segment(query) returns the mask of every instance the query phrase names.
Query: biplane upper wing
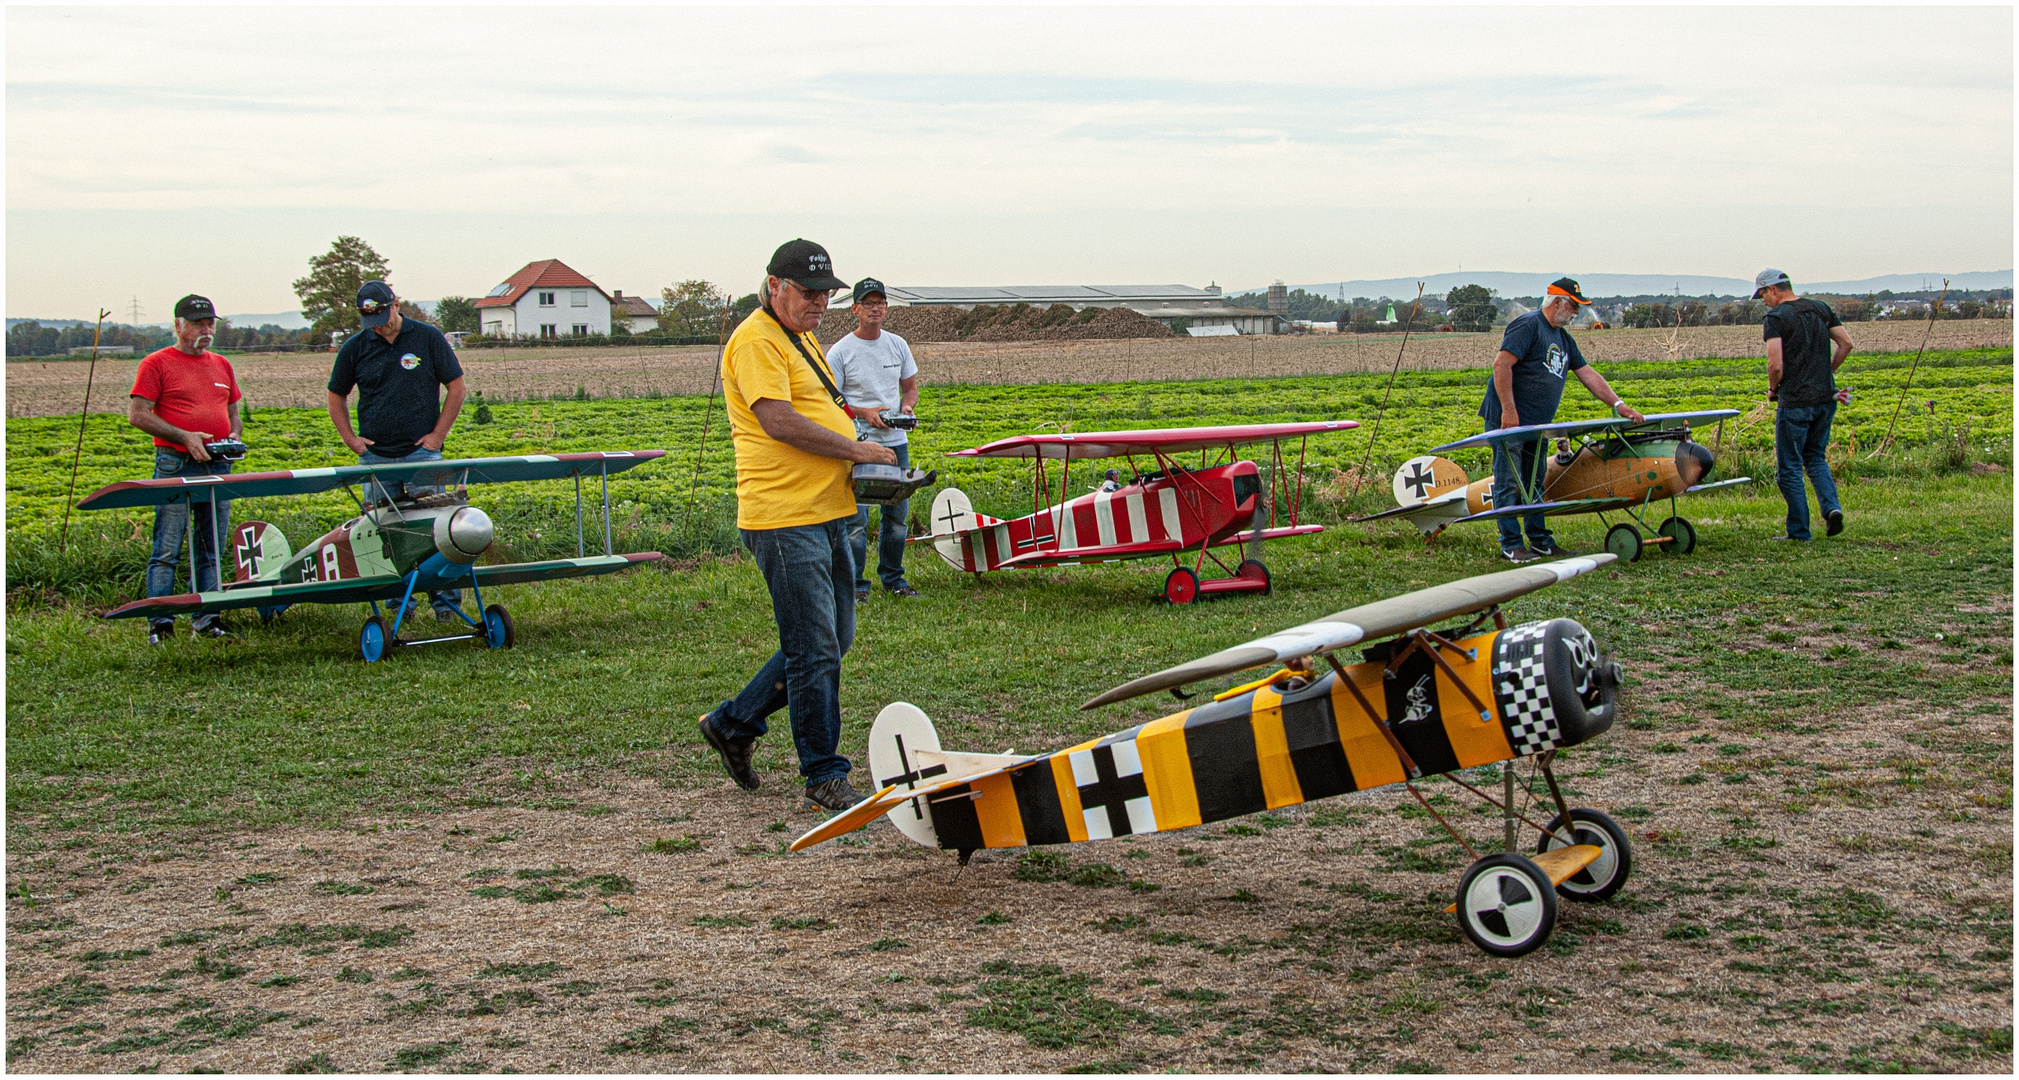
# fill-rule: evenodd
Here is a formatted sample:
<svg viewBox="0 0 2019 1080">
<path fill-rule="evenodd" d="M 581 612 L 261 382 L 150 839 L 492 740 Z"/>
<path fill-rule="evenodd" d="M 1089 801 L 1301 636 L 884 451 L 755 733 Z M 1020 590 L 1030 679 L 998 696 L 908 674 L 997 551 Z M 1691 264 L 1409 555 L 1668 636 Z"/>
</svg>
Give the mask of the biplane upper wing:
<svg viewBox="0 0 2019 1080">
<path fill-rule="evenodd" d="M 252 497 L 311 494 L 357 484 L 374 477 L 386 481 L 424 479 L 430 483 L 470 484 L 532 481 L 619 473 L 665 455 L 663 450 L 599 451 L 544 455 L 459 459 L 382 465 L 360 465 L 239 474 L 203 475 L 117 482 L 98 489 L 78 502 L 78 509 L 106 509 L 154 506 L 193 497 L 225 500 Z"/>
<path fill-rule="evenodd" d="M 1628 432 L 1660 430 L 1696 423 L 1721 420 L 1740 415 L 1735 409 L 1650 414 L 1640 421 L 1634 421 L 1621 417 L 1520 426 L 1493 430 L 1434 448 L 1428 453 L 1437 454 L 1448 450 L 1484 447 L 1510 440 L 1531 441 L 1605 430 Z"/>
<path fill-rule="evenodd" d="M 389 574 L 362 578 L 269 585 L 243 585 L 207 592 L 139 599 L 105 613 L 105 618 L 159 617 L 216 612 L 253 607 L 275 607 L 306 603 L 338 604 L 397 600 L 407 588 L 405 576 Z M 664 559 L 660 552 L 649 552 L 476 567 L 475 576 L 479 586 L 503 585 L 616 572 L 642 562 Z"/>
<path fill-rule="evenodd" d="M 1477 611 L 1598 568 L 1616 559 L 1609 552 L 1570 558 L 1472 577 L 1356 607 L 1131 681 L 1100 694 L 1081 707 L 1087 709 L 1264 665 L 1303 657 L 1418 628 Z"/>
<path fill-rule="evenodd" d="M 946 455 L 952 457 L 1035 458 L 1079 460 L 1125 456 L 1134 453 L 1176 453 L 1303 437 L 1315 434 L 1349 430 L 1360 426 L 1353 420 L 1217 426 L 1094 433 L 1052 433 L 1015 436 Z"/>
</svg>

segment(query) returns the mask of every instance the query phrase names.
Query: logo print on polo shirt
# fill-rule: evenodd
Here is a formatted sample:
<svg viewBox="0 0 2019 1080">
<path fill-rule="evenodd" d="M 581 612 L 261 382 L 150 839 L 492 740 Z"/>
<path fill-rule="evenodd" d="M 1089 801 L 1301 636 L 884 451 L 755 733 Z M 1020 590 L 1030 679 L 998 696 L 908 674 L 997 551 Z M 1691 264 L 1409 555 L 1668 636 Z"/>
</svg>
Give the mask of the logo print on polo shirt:
<svg viewBox="0 0 2019 1080">
<path fill-rule="evenodd" d="M 418 367 L 420 360 L 418 356 L 412 353 L 407 353 L 401 357 L 400 362 L 401 366 L 407 370 L 413 370 Z"/>
</svg>

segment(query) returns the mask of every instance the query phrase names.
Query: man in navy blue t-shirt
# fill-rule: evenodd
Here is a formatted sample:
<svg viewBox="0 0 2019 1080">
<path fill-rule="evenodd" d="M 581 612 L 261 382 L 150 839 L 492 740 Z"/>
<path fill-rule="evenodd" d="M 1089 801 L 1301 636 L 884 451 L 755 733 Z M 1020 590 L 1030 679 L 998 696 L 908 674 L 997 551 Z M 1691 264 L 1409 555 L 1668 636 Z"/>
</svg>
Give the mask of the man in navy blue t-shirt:
<svg viewBox="0 0 2019 1080">
<path fill-rule="evenodd" d="M 356 296 L 362 331 L 346 340 L 338 352 L 328 384 L 328 412 L 339 436 L 364 465 L 443 460 L 442 448 L 466 397 L 463 373 L 453 349 L 438 327 L 399 315 L 397 298 L 383 281 L 367 281 Z M 459 589 L 429 594 L 438 620 L 451 621 L 461 598 Z M 352 431 L 347 399 L 353 387 L 358 391 L 358 429 Z M 406 494 L 409 484 L 389 481 L 387 495 Z"/>
<path fill-rule="evenodd" d="M 1549 284 L 1540 309 L 1509 321 L 1493 369 L 1493 377 L 1479 411 L 1487 430 L 1549 423 L 1555 419 L 1568 373 L 1573 373 L 1595 397 L 1611 406 L 1616 414 L 1638 422 L 1644 415 L 1624 404 L 1599 373 L 1588 365 L 1566 328 L 1589 302 L 1582 295 L 1577 282 L 1566 277 Z M 1540 439 L 1506 441 L 1494 446 L 1494 507 L 1523 505 L 1522 480 L 1534 481 L 1542 448 Z M 1547 526 L 1540 511 L 1517 520 L 1512 517 L 1497 519 L 1503 556 L 1519 564 L 1562 554 Z M 1524 523 L 1529 544 L 1522 544 Z"/>
</svg>

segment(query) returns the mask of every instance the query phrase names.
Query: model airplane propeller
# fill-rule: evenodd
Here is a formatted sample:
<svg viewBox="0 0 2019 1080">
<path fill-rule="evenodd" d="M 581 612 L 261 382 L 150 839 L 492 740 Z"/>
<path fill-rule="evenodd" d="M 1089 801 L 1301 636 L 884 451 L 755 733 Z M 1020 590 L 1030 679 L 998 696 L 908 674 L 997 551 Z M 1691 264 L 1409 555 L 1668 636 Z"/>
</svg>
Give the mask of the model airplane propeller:
<svg viewBox="0 0 2019 1080">
<path fill-rule="evenodd" d="M 373 612 L 360 630 L 359 653 L 366 662 L 379 660 L 389 647 L 476 639 L 496 650 L 512 644 L 516 630 L 504 606 L 483 604 L 482 587 L 609 573 L 665 557 L 657 552 L 615 554 L 612 549 L 608 477 L 664 455 L 661 450 L 443 460 L 422 463 L 365 465 L 230 475 L 207 475 L 118 482 L 100 489 L 79 502 L 78 509 L 106 509 L 269 496 L 310 494 L 342 488 L 357 502 L 359 514 L 295 552 L 277 528 L 260 520 L 233 526 L 232 549 L 238 579 L 212 591 L 136 600 L 106 613 L 106 618 L 166 617 L 253 607 L 268 622 L 295 603 L 367 603 Z M 464 490 L 469 484 L 575 479 L 578 558 L 480 566 L 476 562 L 490 547 L 495 529 L 487 513 L 468 503 Z M 413 593 L 472 588 L 477 615 L 455 611 L 472 632 L 422 639 L 398 638 Z M 602 478 L 604 555 L 586 556 L 582 536 L 581 480 L 586 476 Z M 365 501 L 352 487 L 363 487 L 369 495 L 395 485 L 411 485 L 416 493 Z M 390 620 L 379 610 L 380 601 L 401 601 Z M 191 579 L 195 578 L 195 544 L 191 543 Z"/>
<path fill-rule="evenodd" d="M 1013 437 L 947 455 L 954 458 L 1030 458 L 1036 512 L 1010 521 L 976 513 L 966 495 L 957 488 L 943 488 L 933 500 L 931 543 L 950 567 L 967 572 L 1068 565 L 1171 556 L 1176 565 L 1166 579 L 1163 596 L 1173 603 L 1190 603 L 1202 594 L 1270 591 L 1270 576 L 1259 555 L 1264 540 L 1323 532 L 1323 526 L 1299 524 L 1304 446 L 1310 435 L 1356 429 L 1354 420 L 1111 432 L 1039 434 Z M 1125 484 L 1117 477 L 1092 492 L 1068 498 L 1072 461 L 1127 457 L 1135 476 Z M 1272 469 L 1266 487 L 1257 462 L 1236 458 L 1236 448 L 1263 442 L 1271 444 Z M 1214 548 L 1246 545 L 1234 568 L 1212 552 Z M 1047 461 L 1063 461 L 1055 506 Z M 1298 439 L 1297 467 L 1287 469 L 1284 443 Z M 1199 450 L 1199 467 L 1187 468 L 1174 455 Z M 1208 559 L 1229 576 L 1202 580 Z M 1134 465 L 1138 455 L 1155 463 L 1147 473 Z M 1221 465 L 1208 463 L 1214 453 L 1225 454 Z M 1182 555 L 1198 552 L 1188 568 Z"/>
<path fill-rule="evenodd" d="M 1749 476 L 1705 484 L 1715 465 L 1713 450 L 1691 440 L 1690 425 L 1740 415 L 1730 409 L 1649 415 L 1642 422 L 1616 418 L 1503 428 L 1434 448 L 1431 454 L 1406 461 L 1392 479 L 1397 509 L 1348 519 L 1355 523 L 1402 517 L 1433 538 L 1451 524 L 1539 514 L 1550 516 L 1621 512 L 1631 520 L 1609 526 L 1604 548 L 1625 561 L 1637 561 L 1646 545 L 1662 545 L 1675 554 L 1688 554 L 1696 544 L 1695 526 L 1675 512 L 1675 499 L 1751 482 Z M 1434 454 L 1451 450 L 1492 446 L 1512 440 L 1531 441 L 1557 439 L 1557 453 L 1535 455 L 1541 474 L 1518 478 L 1522 506 L 1497 507 L 1492 505 L 1493 476 L 1472 483 L 1460 466 Z M 1650 507 L 1665 499 L 1671 515 L 1657 526 L 1649 524 Z"/>
<path fill-rule="evenodd" d="M 863 827 L 884 814 L 912 841 L 958 852 L 963 864 L 974 850 L 1088 841 L 1173 830 L 1400 783 L 1422 800 L 1411 781 L 1440 773 L 1502 811 L 1507 850 L 1482 857 L 1456 829 L 1450 833 L 1476 860 L 1460 880 L 1455 911 L 1467 936 L 1487 952 L 1515 957 L 1539 947 L 1553 928 L 1556 898 L 1594 902 L 1615 895 L 1630 873 L 1631 849 L 1625 832 L 1601 811 L 1569 807 L 1549 767 L 1556 750 L 1593 739 L 1612 725 L 1621 673 L 1578 622 L 1564 618 L 1508 627 L 1500 604 L 1615 561 L 1602 553 L 1474 577 L 1355 607 L 1116 687 L 1087 702 L 1086 709 L 1270 664 L 1278 670 L 1176 714 L 1046 755 L 1001 755 L 942 751 L 930 718 L 909 703 L 892 703 L 877 717 L 869 737 L 869 767 L 880 791 L 794 841 L 795 852 Z M 1499 799 L 1456 774 L 1460 770 L 1533 758 L 1557 813 L 1540 824 L 1516 801 L 1514 769 L 1503 764 Z M 1515 852 L 1516 821 L 1535 829 L 1534 856 Z M 1336 651 L 1361 646 L 1363 663 L 1343 664 Z"/>
</svg>

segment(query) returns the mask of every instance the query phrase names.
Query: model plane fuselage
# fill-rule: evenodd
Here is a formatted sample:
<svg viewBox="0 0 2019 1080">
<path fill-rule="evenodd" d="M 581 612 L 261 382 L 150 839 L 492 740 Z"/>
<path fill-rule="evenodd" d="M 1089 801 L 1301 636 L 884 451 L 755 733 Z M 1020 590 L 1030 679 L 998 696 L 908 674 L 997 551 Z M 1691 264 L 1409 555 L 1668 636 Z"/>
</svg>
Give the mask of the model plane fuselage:
<svg viewBox="0 0 2019 1080">
<path fill-rule="evenodd" d="M 976 514 L 951 498 L 934 506 L 935 548 L 950 566 L 968 572 L 1016 567 L 1066 565 L 1151 557 L 1226 543 L 1252 526 L 1263 484 L 1256 463 L 1244 460 L 1198 471 L 1176 470 L 1122 485 L 1114 490 L 1090 492 L 1021 518 L 1005 521 Z"/>
</svg>

